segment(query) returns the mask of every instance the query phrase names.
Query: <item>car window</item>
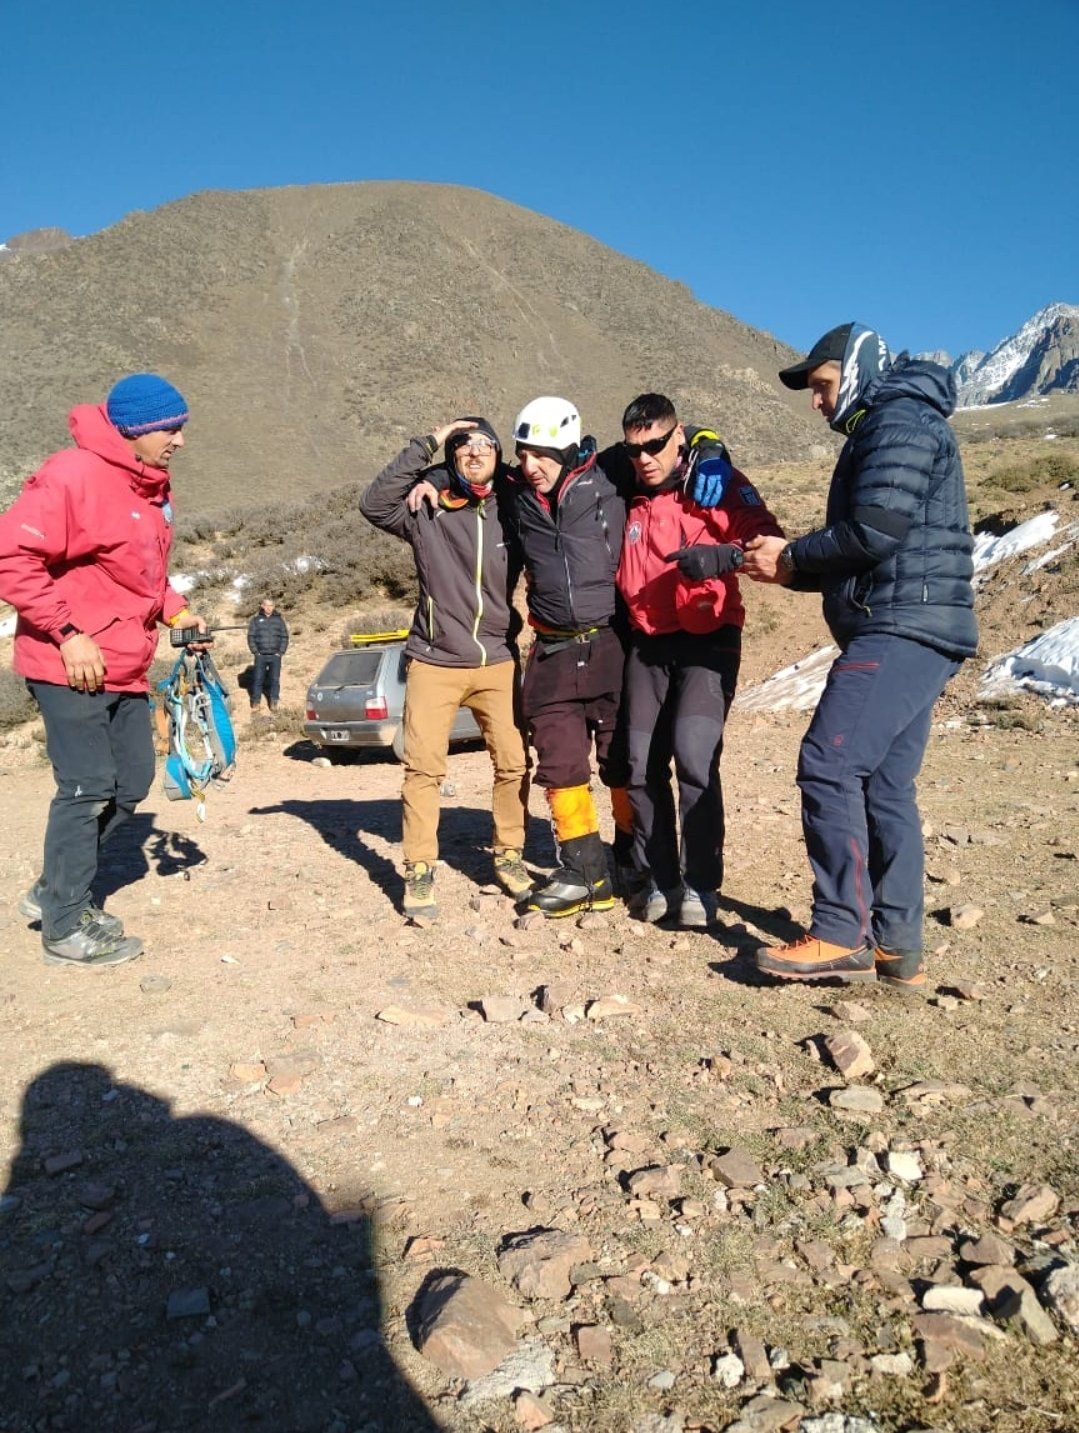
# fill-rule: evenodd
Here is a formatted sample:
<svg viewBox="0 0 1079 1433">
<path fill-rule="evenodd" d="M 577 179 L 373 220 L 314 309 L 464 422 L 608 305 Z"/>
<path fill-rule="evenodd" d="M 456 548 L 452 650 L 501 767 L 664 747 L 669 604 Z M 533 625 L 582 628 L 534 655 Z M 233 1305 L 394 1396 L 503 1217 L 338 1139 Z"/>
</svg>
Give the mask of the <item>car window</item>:
<svg viewBox="0 0 1079 1433">
<path fill-rule="evenodd" d="M 317 679 L 316 685 L 357 686 L 368 686 L 375 680 L 384 653 L 379 650 L 363 650 L 351 652 L 338 652 L 331 657 Z"/>
</svg>

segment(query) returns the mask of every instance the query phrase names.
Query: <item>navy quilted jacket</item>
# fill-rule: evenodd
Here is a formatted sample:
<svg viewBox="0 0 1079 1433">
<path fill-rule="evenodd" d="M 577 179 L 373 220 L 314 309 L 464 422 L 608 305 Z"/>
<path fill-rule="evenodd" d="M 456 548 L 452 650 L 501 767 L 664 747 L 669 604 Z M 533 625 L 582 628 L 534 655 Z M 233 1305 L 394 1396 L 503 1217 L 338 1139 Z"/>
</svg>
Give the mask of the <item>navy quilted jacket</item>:
<svg viewBox="0 0 1079 1433">
<path fill-rule="evenodd" d="M 866 410 L 842 450 L 831 480 L 825 526 L 792 543 L 796 589 L 822 591 L 825 620 L 837 643 L 844 648 L 858 635 L 886 633 L 914 639 L 959 659 L 975 654 L 978 632 L 973 614 L 972 547 L 963 472 L 954 433 L 946 419 L 956 406 L 953 377 L 939 365 L 902 355 L 867 388 L 862 401 Z"/>
</svg>

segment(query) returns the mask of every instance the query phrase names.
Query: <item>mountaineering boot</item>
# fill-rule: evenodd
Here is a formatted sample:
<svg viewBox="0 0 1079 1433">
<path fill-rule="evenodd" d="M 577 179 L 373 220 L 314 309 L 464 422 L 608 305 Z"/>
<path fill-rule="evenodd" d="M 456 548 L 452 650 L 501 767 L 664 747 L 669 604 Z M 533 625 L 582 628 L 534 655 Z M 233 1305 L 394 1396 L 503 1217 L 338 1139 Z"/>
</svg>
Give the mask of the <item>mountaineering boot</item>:
<svg viewBox="0 0 1079 1433">
<path fill-rule="evenodd" d="M 906 995 L 924 995 L 928 992 L 923 951 L 890 951 L 877 947 L 874 952 L 876 974 L 879 982 L 889 988 Z"/>
<path fill-rule="evenodd" d="M 758 971 L 783 979 L 805 981 L 837 979 L 849 982 L 873 982 L 876 978 L 873 953 L 867 947 L 849 948 L 823 941 L 807 933 L 798 940 L 783 946 L 757 948 L 756 964 Z"/>
<path fill-rule="evenodd" d="M 421 917 L 430 920 L 437 920 L 439 913 L 433 889 L 434 871 L 427 862 L 418 861 L 413 863 L 405 863 L 403 913 L 410 918 Z"/>
<path fill-rule="evenodd" d="M 87 909 L 81 913 L 79 924 L 71 934 L 59 940 L 42 940 L 44 963 L 52 965 L 76 965 L 90 967 L 116 965 L 136 958 L 143 952 L 142 940 L 106 931 L 95 921 L 93 910 Z"/>
<path fill-rule="evenodd" d="M 688 885 L 683 884 L 678 918 L 680 927 L 692 929 L 705 929 L 715 923 L 717 904 L 716 895 L 710 892 L 698 892 Z"/>
<path fill-rule="evenodd" d="M 559 918 L 590 910 L 603 911 L 614 907 L 614 892 L 607 866 L 604 848 L 598 832 L 591 833 L 560 843 L 562 864 L 551 876 L 545 885 L 530 897 L 527 909 L 540 911 L 549 918 Z"/>
<path fill-rule="evenodd" d="M 42 917 L 41 901 L 43 880 L 40 876 L 30 889 L 21 895 L 17 904 L 18 911 L 31 921 L 40 921 Z M 98 907 L 92 905 L 87 908 L 103 931 L 111 935 L 122 935 L 123 925 L 121 920 Z"/>
<path fill-rule="evenodd" d="M 495 877 L 501 888 L 517 902 L 532 891 L 533 883 L 523 863 L 520 851 L 513 848 L 507 848 L 495 853 L 493 861 Z"/>
</svg>

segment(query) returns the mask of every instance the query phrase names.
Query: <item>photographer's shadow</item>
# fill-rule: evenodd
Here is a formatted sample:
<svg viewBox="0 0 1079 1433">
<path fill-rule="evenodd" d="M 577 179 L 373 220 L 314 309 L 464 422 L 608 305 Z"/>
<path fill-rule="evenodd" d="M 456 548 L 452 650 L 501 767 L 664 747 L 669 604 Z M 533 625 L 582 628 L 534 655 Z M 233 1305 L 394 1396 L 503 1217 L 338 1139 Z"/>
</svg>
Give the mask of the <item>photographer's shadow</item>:
<svg viewBox="0 0 1079 1433">
<path fill-rule="evenodd" d="M 237 1124 L 210 1116 L 177 1117 L 166 1101 L 134 1085 L 116 1083 L 104 1066 L 70 1062 L 53 1066 L 35 1077 L 24 1094 L 20 1147 L 0 1211 L 0 1275 L 5 1283 L 6 1316 L 0 1324 L 0 1422 L 12 1429 L 50 1426 L 102 1430 L 210 1430 L 225 1433 L 250 1425 L 276 1433 L 325 1433 L 329 1429 L 436 1430 L 441 1427 L 394 1364 L 382 1337 L 379 1287 L 372 1259 L 370 1220 L 360 1207 L 337 1222 L 287 1160 Z"/>
</svg>

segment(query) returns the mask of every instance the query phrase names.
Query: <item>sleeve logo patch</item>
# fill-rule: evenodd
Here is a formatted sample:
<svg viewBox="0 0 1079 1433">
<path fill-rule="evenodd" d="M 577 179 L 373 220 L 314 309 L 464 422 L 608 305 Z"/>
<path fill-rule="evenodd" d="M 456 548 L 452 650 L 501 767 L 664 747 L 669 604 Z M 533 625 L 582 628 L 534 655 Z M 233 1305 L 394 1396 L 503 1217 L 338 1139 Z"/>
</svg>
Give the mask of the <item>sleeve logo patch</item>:
<svg viewBox="0 0 1079 1433">
<path fill-rule="evenodd" d="M 642 531 L 642 526 L 639 521 L 635 521 L 627 528 L 625 536 L 627 542 L 634 544 L 640 539 Z"/>
<path fill-rule="evenodd" d="M 762 504 L 759 495 L 754 487 L 750 485 L 746 485 L 739 488 L 739 494 L 744 504 L 751 506 L 761 506 Z"/>
</svg>

